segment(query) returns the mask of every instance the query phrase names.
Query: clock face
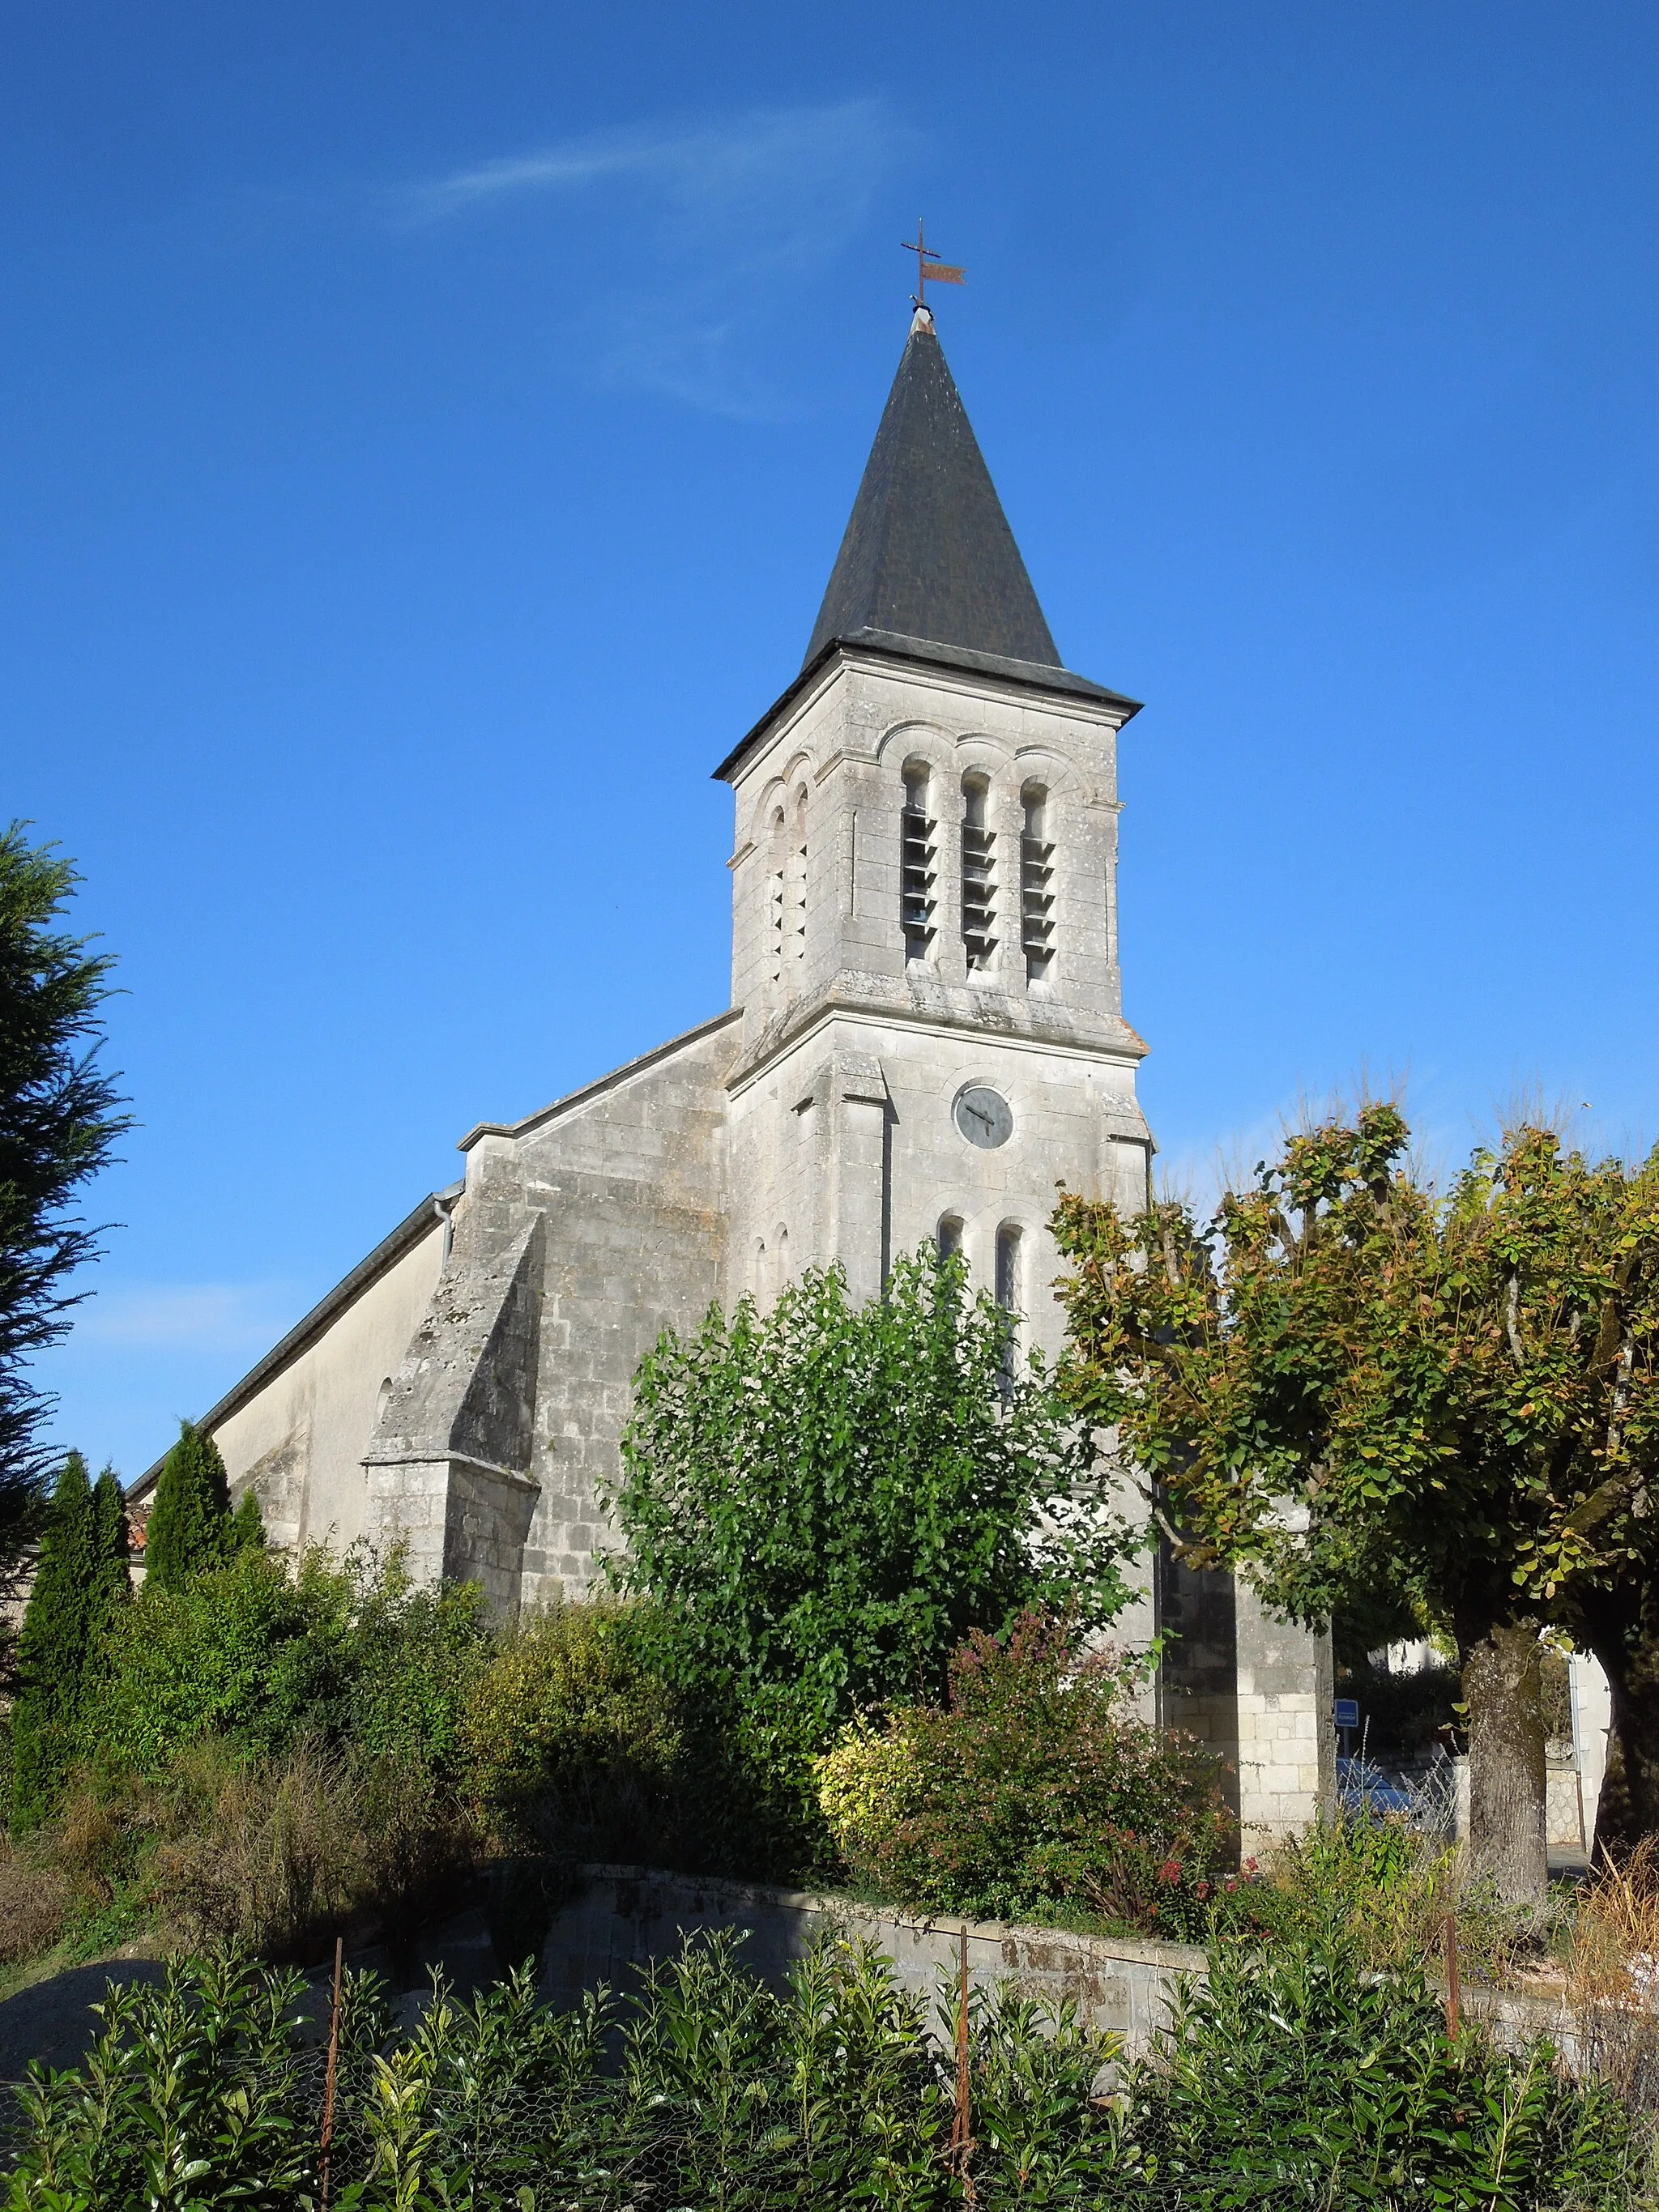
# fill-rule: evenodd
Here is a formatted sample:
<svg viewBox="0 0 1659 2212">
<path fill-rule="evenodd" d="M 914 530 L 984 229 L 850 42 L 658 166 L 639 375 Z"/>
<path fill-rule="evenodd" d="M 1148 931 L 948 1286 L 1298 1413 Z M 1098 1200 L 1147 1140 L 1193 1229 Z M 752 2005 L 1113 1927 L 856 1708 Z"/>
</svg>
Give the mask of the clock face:
<svg viewBox="0 0 1659 2212">
<path fill-rule="evenodd" d="M 1011 1108 L 998 1092 L 987 1087 L 975 1086 L 963 1090 L 956 1099 L 953 1114 L 959 1132 L 973 1144 L 988 1149 L 1005 1144 L 1012 1133 L 1013 1121 Z"/>
</svg>

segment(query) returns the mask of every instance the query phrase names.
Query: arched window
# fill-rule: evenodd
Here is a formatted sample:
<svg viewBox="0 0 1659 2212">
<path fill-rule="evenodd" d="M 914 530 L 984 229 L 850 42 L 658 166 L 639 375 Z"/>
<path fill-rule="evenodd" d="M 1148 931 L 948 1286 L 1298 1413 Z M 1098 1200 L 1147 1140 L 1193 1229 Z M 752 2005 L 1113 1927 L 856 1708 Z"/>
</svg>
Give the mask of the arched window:
<svg viewBox="0 0 1659 2212">
<path fill-rule="evenodd" d="M 930 809 L 931 774 L 925 764 L 912 763 L 904 769 L 904 803 L 901 816 L 901 921 L 907 962 L 928 959 L 933 936 L 935 825 Z"/>
<path fill-rule="evenodd" d="M 994 1294 L 996 1304 L 1006 1317 L 1006 1328 L 1001 1348 L 1001 1391 L 1006 1398 L 1012 1390 L 1018 1350 L 1018 1322 L 1023 1294 L 1022 1233 L 1018 1224 L 1005 1223 L 997 1231 L 994 1259 Z"/>
<path fill-rule="evenodd" d="M 1024 819 L 1021 851 L 1021 913 L 1022 939 L 1028 981 L 1042 981 L 1048 975 L 1054 955 L 1052 866 L 1054 847 L 1048 836 L 1048 793 L 1040 785 L 1027 785 L 1022 793 Z"/>
<path fill-rule="evenodd" d="M 995 1249 L 995 1276 L 994 1294 L 997 1305 L 1011 1314 L 1020 1311 L 1022 1302 L 1022 1231 L 1016 1224 L 1005 1224 L 998 1230 Z"/>
<path fill-rule="evenodd" d="M 963 1237 L 963 1223 L 960 1216 L 948 1212 L 939 1221 L 937 1231 L 938 1250 L 941 1260 L 962 1255 Z"/>
<path fill-rule="evenodd" d="M 988 781 L 982 775 L 969 775 L 963 782 L 963 811 L 962 833 L 962 931 L 969 972 L 983 972 L 992 966 L 995 944 L 995 833 L 987 823 Z"/>
</svg>

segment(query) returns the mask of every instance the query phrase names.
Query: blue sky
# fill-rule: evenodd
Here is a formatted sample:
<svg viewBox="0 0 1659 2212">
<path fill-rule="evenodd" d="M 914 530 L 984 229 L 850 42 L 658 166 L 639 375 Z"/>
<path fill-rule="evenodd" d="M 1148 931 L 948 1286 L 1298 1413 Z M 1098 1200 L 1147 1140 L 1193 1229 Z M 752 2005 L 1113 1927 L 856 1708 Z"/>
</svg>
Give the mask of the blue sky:
<svg viewBox="0 0 1659 2212">
<path fill-rule="evenodd" d="M 1201 1187 L 1218 1152 L 1254 1158 L 1299 1099 L 1356 1079 L 1400 1079 L 1431 1152 L 1452 1158 L 1528 1085 L 1577 1107 L 1592 1140 L 1625 1149 L 1656 1134 L 1654 879 L 1659 15 L 1642 6 L 1190 4 L 681 8 L 72 0 L 0 9 L 0 799 L 82 866 L 81 917 L 120 958 L 109 1047 L 139 1121 L 93 1205 L 116 1229 L 73 1337 L 43 1363 L 64 1438 L 134 1474 L 459 1161 L 453 1144 L 476 1121 L 521 1115 L 726 1002 L 728 796 L 707 774 L 797 668 L 904 334 L 914 217 L 969 276 L 939 308 L 945 349 L 1069 665 L 1148 702 L 1122 746 L 1125 1009 L 1152 1044 L 1142 1093 L 1172 1173 Z"/>
</svg>

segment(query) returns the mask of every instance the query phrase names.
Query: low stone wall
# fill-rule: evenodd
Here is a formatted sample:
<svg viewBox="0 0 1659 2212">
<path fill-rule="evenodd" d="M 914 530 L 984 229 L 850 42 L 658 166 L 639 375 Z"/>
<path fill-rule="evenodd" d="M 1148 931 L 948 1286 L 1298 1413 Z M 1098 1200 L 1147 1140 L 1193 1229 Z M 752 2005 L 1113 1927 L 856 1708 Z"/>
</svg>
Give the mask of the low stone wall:
<svg viewBox="0 0 1659 2212">
<path fill-rule="evenodd" d="M 584 1869 L 585 1887 L 555 1919 L 544 1953 L 542 1986 L 551 2002 L 565 2007 L 599 1983 L 627 1990 L 637 1967 L 674 1955 L 686 1933 L 730 1930 L 743 1936 L 739 1955 L 749 1967 L 775 1984 L 826 1931 L 869 1939 L 892 1961 L 895 1981 L 933 2006 L 943 1981 L 954 1985 L 965 1931 L 970 1981 L 981 1989 L 1011 1978 L 1030 1994 L 1056 2002 L 1071 1997 L 1089 2023 L 1122 2036 L 1129 2055 L 1144 2052 L 1154 2031 L 1165 2023 L 1177 1976 L 1203 1974 L 1204 1953 L 1190 1946 L 1072 1934 L 1058 1930 L 909 1915 L 843 1899 L 632 1868 L 597 1866 Z"/>
<path fill-rule="evenodd" d="M 945 1984 L 954 1989 L 965 1931 L 970 1982 L 983 1990 L 1011 1978 L 1029 1994 L 1054 2002 L 1073 1998 L 1089 2024 L 1123 2037 L 1126 2057 L 1141 2056 L 1168 2017 L 1179 1977 L 1204 1978 L 1205 1953 L 1191 1946 L 905 1913 L 846 1899 L 635 1868 L 603 1865 L 584 1869 L 584 1887 L 552 1923 L 544 1951 L 541 1986 L 550 2002 L 566 2008 L 600 1983 L 623 1991 L 635 1984 L 635 1969 L 675 1955 L 687 1933 L 722 1929 L 739 1935 L 742 1961 L 776 1986 L 819 1936 L 830 1930 L 869 1940 L 890 1960 L 896 1982 L 933 2007 Z M 1514 2048 L 1547 2036 L 1575 2071 L 1581 2063 L 1580 2036 L 1561 1999 L 1492 1990 L 1465 1982 L 1462 1995 L 1463 2016 L 1481 2021 L 1498 2044 Z"/>
</svg>

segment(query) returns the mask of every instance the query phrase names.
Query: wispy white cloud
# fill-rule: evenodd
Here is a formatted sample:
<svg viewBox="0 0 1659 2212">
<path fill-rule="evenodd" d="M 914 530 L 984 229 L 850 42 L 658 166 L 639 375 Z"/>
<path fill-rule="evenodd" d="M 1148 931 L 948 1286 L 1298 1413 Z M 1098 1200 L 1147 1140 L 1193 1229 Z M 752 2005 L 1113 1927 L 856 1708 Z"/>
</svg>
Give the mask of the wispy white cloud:
<svg viewBox="0 0 1659 2212">
<path fill-rule="evenodd" d="M 634 127 L 567 140 L 531 153 L 497 158 L 461 168 L 441 178 L 395 187 L 386 197 L 387 215 L 412 225 L 437 225 L 536 198 L 566 197 L 604 184 L 644 183 L 671 209 L 698 228 L 755 222 L 755 240 L 763 252 L 798 251 L 819 239 L 841 235 L 849 217 L 862 213 L 877 178 L 894 157 L 915 144 L 913 135 L 890 121 L 882 101 L 865 99 L 826 106 L 750 112 L 714 123 L 678 127 Z"/>
<path fill-rule="evenodd" d="M 381 191 L 375 204 L 379 221 L 404 234 L 438 235 L 489 222 L 535 222 L 540 247 L 557 256 L 564 330 L 597 382 L 662 391 L 700 407 L 743 415 L 780 411 L 744 359 L 758 327 L 777 308 L 784 283 L 820 271 L 854 240 L 891 172 L 920 143 L 878 100 L 749 112 L 714 122 L 617 130 L 484 161 Z"/>
<path fill-rule="evenodd" d="M 187 1347 L 199 1352 L 258 1353 L 276 1341 L 297 1315 L 290 1286 L 276 1283 L 250 1284 L 131 1285 L 100 1291 L 77 1310 L 71 1337 L 76 1348 L 171 1351 Z"/>
</svg>

